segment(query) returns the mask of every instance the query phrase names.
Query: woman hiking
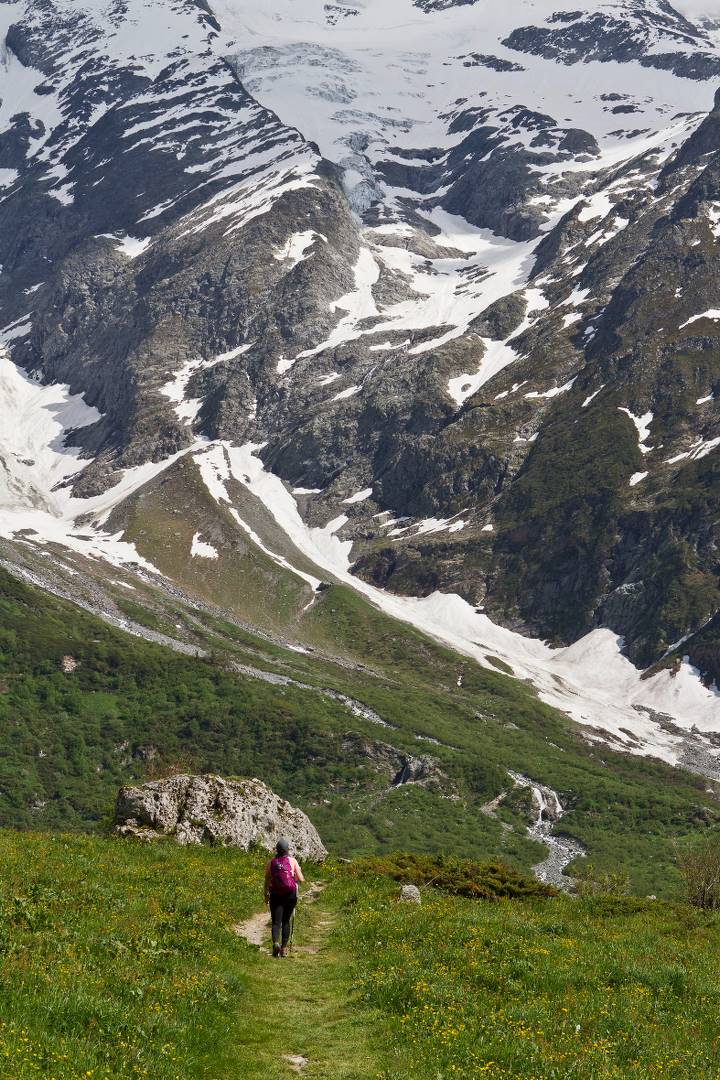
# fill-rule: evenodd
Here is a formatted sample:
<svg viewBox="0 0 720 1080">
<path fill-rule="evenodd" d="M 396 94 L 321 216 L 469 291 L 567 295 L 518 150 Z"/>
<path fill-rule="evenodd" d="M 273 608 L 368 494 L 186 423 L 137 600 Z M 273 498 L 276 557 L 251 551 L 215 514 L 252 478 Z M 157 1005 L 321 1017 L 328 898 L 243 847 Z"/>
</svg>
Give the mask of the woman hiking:
<svg viewBox="0 0 720 1080">
<path fill-rule="evenodd" d="M 299 864 L 295 858 L 289 855 L 290 843 L 285 837 L 281 837 L 276 844 L 276 854 L 265 866 L 264 903 L 269 903 L 272 921 L 273 957 L 286 957 L 288 953 L 288 943 L 291 931 L 291 921 L 297 903 L 298 893 L 298 883 L 305 880 Z"/>
</svg>

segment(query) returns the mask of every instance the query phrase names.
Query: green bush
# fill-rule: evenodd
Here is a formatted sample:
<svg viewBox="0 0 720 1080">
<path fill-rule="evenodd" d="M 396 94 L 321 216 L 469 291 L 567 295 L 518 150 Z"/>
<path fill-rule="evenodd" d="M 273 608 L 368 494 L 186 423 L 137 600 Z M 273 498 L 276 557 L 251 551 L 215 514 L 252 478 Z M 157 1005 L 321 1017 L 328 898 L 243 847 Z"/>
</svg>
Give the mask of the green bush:
<svg viewBox="0 0 720 1080">
<path fill-rule="evenodd" d="M 484 900 L 519 899 L 557 896 L 557 889 L 521 874 L 499 861 L 480 863 L 444 855 L 419 855 L 408 853 L 398 853 L 386 856 L 370 857 L 359 860 L 347 867 L 346 874 L 368 877 L 388 877 L 400 883 L 434 888 L 452 895 Z"/>
<path fill-rule="evenodd" d="M 688 902 L 696 907 L 707 910 L 714 910 L 720 908 L 720 836 L 714 834 L 704 838 L 690 847 L 678 850 L 677 859 L 683 879 Z"/>
<path fill-rule="evenodd" d="M 608 896 L 625 897 L 630 893 L 630 880 L 628 874 L 622 870 L 599 871 L 592 863 L 582 863 L 574 872 L 577 893 L 582 897 Z"/>
</svg>

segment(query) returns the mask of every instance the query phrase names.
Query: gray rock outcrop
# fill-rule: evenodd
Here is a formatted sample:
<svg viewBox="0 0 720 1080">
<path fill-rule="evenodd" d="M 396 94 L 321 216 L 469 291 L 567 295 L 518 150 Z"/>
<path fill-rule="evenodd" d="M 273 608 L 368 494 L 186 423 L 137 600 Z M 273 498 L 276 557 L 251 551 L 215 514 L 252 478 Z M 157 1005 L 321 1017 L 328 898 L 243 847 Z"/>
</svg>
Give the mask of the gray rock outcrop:
<svg viewBox="0 0 720 1080">
<path fill-rule="evenodd" d="M 119 790 L 115 810 L 115 830 L 118 835 L 150 839 L 172 836 L 179 844 L 214 843 L 248 850 L 253 843 L 272 851 L 279 836 L 284 835 L 290 840 L 292 852 L 300 858 L 322 861 L 328 853 L 317 831 L 305 814 L 277 795 L 258 779 L 228 780 L 212 775 L 181 775 Z"/>
<path fill-rule="evenodd" d="M 429 755 L 414 756 L 382 741 L 370 739 L 360 733 L 349 731 L 343 737 L 341 746 L 344 759 L 361 763 L 386 776 L 390 787 L 397 787 L 407 784 L 415 784 L 452 797 L 457 794 L 455 786 L 446 773 L 441 769 L 437 760 Z"/>
</svg>

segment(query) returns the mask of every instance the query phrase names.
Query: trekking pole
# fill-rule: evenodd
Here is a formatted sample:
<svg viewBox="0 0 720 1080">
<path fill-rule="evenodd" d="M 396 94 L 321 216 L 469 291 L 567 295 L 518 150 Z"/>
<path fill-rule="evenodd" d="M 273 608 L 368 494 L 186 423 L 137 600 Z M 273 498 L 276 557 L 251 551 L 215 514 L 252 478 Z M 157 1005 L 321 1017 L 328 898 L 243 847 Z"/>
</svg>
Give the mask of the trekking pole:
<svg viewBox="0 0 720 1080">
<path fill-rule="evenodd" d="M 297 911 L 297 905 L 300 899 L 299 888 L 298 889 L 296 905 L 293 911 L 291 919 L 291 926 L 289 944 L 289 948 L 292 953 L 293 948 L 294 934 L 295 923 L 295 919 Z"/>
</svg>

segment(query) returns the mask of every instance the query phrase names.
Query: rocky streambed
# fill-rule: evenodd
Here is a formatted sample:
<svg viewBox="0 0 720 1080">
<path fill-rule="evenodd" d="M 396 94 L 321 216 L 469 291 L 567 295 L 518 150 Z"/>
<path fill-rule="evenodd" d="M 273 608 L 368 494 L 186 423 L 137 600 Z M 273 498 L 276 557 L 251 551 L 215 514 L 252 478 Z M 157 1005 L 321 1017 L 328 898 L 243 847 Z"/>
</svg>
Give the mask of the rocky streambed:
<svg viewBox="0 0 720 1080">
<path fill-rule="evenodd" d="M 556 791 L 512 770 L 509 774 L 514 782 L 515 786 L 528 788 L 531 793 L 534 818 L 528 829 L 529 835 L 544 845 L 548 850 L 548 856 L 533 867 L 533 873 L 540 880 L 566 892 L 572 887 L 573 879 L 563 873 L 566 867 L 576 858 L 585 854 L 585 849 L 579 842 L 555 835 L 556 826 L 566 811 Z"/>
</svg>

